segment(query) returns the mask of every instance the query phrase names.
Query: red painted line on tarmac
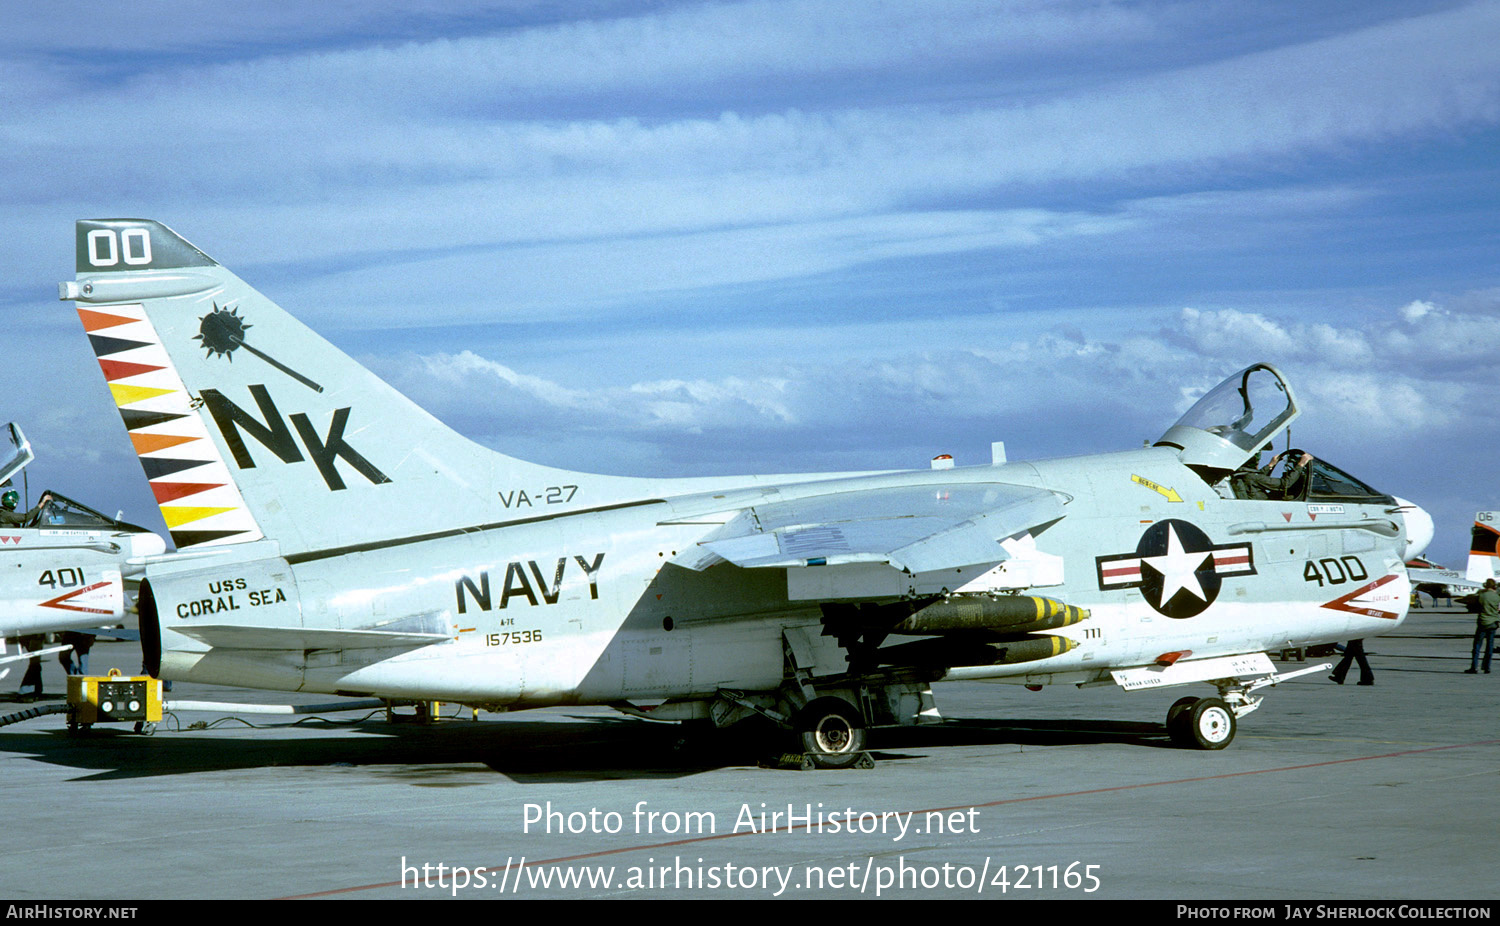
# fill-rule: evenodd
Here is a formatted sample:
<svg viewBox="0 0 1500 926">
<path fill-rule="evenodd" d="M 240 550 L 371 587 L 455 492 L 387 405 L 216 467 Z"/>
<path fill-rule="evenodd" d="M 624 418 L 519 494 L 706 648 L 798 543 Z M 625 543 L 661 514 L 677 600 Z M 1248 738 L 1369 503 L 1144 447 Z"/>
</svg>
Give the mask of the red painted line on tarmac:
<svg viewBox="0 0 1500 926">
<path fill-rule="evenodd" d="M 896 811 L 896 813 L 924 814 L 1093 795 L 1147 788 L 1203 782 L 1270 773 L 1289 772 L 1366 761 L 1395 758 L 1449 750 L 1500 745 L 1499 739 L 1460 744 L 1405 750 L 1396 752 L 1265 769 L 1251 770 L 1188 778 L 1114 786 L 1087 790 L 1008 799 L 911 811 Z M 656 843 L 604 850 L 526 863 L 530 867 L 553 865 L 631 852 L 648 851 L 733 838 L 813 829 L 822 825 L 809 823 L 797 826 L 776 827 L 764 830 L 708 835 Z M 282 897 L 283 900 L 310 899 L 404 885 L 398 880 Z M 489 877 L 520 867 L 517 863 L 504 866 L 469 866 L 471 871 L 481 867 Z"/>
</svg>

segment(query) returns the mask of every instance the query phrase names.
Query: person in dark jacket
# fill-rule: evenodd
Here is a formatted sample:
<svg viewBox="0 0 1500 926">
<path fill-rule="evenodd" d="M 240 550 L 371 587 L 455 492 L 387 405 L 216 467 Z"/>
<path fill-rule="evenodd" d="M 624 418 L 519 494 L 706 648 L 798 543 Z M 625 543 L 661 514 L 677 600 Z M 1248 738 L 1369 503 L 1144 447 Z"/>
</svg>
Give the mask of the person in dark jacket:
<svg viewBox="0 0 1500 926">
<path fill-rule="evenodd" d="M 1338 684 L 1342 685 L 1349 670 L 1351 662 L 1357 660 L 1360 668 L 1360 679 L 1358 684 L 1364 686 L 1373 685 L 1373 674 L 1363 648 L 1362 638 L 1348 641 L 1344 649 L 1344 655 L 1341 661 L 1336 665 L 1330 678 Z"/>
<path fill-rule="evenodd" d="M 1500 591 L 1494 578 L 1485 580 L 1484 588 L 1477 595 L 1479 610 L 1473 642 L 1470 668 L 1465 670 L 1465 674 L 1475 674 L 1479 671 L 1481 646 L 1483 649 L 1483 672 L 1488 675 L 1491 670 L 1491 662 L 1497 626 L 1500 626 Z"/>
</svg>

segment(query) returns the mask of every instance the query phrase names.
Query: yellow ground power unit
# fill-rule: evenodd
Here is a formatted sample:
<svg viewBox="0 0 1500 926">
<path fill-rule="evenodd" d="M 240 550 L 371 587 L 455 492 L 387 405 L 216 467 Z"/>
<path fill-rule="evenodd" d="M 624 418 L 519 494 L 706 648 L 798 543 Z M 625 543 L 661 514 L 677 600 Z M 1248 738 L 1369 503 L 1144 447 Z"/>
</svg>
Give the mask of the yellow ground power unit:
<svg viewBox="0 0 1500 926">
<path fill-rule="evenodd" d="M 138 727 L 159 722 L 162 717 L 162 681 L 148 676 L 124 676 L 115 668 L 106 676 L 68 676 L 68 729 L 86 728 L 99 722 L 134 722 Z"/>
</svg>

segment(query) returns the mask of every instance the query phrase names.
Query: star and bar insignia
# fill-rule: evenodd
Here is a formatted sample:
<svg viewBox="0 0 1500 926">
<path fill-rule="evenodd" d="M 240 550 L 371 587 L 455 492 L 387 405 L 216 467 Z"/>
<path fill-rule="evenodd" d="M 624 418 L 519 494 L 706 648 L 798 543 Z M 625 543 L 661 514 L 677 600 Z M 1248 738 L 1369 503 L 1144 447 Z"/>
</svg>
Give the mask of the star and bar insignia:
<svg viewBox="0 0 1500 926">
<path fill-rule="evenodd" d="M 1256 575 L 1252 546 L 1248 542 L 1216 544 L 1195 524 L 1177 519 L 1165 519 L 1151 525 L 1142 535 L 1134 552 L 1096 557 L 1099 588 L 1103 590 L 1138 588 L 1149 605 L 1165 616 L 1179 619 L 1193 617 L 1207 609 L 1217 599 L 1224 576 Z"/>
</svg>

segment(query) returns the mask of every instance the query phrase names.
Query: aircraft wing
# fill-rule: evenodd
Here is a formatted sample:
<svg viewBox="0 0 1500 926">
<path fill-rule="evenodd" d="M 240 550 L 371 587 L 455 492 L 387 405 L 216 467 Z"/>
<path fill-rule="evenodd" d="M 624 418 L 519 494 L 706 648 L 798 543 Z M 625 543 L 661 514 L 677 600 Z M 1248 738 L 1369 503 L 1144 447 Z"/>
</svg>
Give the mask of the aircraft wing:
<svg viewBox="0 0 1500 926">
<path fill-rule="evenodd" d="M 1465 594 L 1479 591 L 1483 586 L 1482 582 L 1470 580 L 1461 572 L 1449 569 L 1408 566 L 1407 570 L 1409 579 L 1413 586 L 1424 585 L 1445 586 L 1450 593 Z"/>
<path fill-rule="evenodd" d="M 913 573 L 1003 561 L 1010 556 L 1000 542 L 1062 518 L 1064 502 L 1051 491 L 1009 484 L 980 483 L 879 488 L 759 504 L 743 510 L 699 543 L 699 549 L 677 558 L 677 563 L 699 571 L 724 560 L 746 568 L 786 568 L 880 562 Z"/>
</svg>

